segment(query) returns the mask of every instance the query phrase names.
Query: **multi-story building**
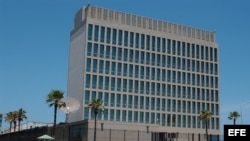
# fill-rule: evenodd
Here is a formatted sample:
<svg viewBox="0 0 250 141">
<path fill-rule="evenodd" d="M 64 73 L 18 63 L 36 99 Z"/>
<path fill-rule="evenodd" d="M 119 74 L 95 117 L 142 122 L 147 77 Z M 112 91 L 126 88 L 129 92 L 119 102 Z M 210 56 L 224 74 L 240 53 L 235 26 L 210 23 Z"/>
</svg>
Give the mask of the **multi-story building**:
<svg viewBox="0 0 250 141">
<path fill-rule="evenodd" d="M 220 120 L 219 107 L 219 78 L 218 45 L 215 39 L 215 32 L 191 27 L 136 15 L 88 5 L 82 8 L 77 12 L 74 22 L 74 28 L 71 32 L 68 83 L 68 96 L 76 98 L 80 101 L 80 111 L 69 115 L 69 122 L 85 120 L 89 123 L 89 128 L 93 127 L 92 122 L 94 115 L 88 108 L 89 102 L 93 99 L 98 98 L 103 100 L 105 108 L 104 112 L 98 114 L 98 121 L 104 123 L 104 127 L 108 129 L 135 130 L 149 130 L 153 132 L 169 132 L 205 134 L 205 123 L 199 120 L 200 110 L 208 110 L 212 112 L 212 116 L 208 122 L 208 128 L 209 134 L 219 135 L 219 124 Z M 100 127 L 98 123 L 97 128 L 104 128 Z"/>
</svg>

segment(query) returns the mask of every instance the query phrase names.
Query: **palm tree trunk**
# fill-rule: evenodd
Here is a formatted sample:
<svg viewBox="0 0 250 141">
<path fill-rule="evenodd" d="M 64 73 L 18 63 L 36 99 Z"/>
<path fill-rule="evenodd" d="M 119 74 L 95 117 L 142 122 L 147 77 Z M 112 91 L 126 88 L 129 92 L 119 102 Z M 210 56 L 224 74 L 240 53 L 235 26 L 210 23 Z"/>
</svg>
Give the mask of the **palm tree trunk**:
<svg viewBox="0 0 250 141">
<path fill-rule="evenodd" d="M 19 119 L 18 121 L 18 131 L 20 131 L 20 125 L 21 121 Z"/>
<path fill-rule="evenodd" d="M 14 121 L 14 133 L 16 130 L 16 121 Z"/>
<path fill-rule="evenodd" d="M 57 104 L 55 102 L 54 109 L 54 119 L 53 132 L 54 137 L 56 133 L 56 125 L 57 111 Z"/>
<path fill-rule="evenodd" d="M 232 120 L 234 121 L 234 126 L 236 123 L 236 119 Z"/>
<path fill-rule="evenodd" d="M 10 131 L 11 133 L 12 123 L 12 122 L 10 122 Z"/>
<path fill-rule="evenodd" d="M 95 117 L 94 128 L 94 141 L 96 141 L 96 119 L 98 112 L 96 109 L 94 115 L 95 113 Z"/>
</svg>

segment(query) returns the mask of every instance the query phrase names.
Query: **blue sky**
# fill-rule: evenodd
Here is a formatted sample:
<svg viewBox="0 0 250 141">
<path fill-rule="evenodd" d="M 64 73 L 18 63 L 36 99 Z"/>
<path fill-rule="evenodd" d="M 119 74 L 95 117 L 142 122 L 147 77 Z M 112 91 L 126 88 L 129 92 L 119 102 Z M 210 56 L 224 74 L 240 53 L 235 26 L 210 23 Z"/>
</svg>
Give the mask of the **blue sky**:
<svg viewBox="0 0 250 141">
<path fill-rule="evenodd" d="M 53 123 L 53 108 L 49 108 L 45 101 L 47 94 L 53 89 L 59 89 L 64 91 L 67 96 L 67 83 L 69 44 L 70 31 L 72 30 L 75 13 L 83 6 L 89 2 L 94 5 L 107 8 L 157 19 L 185 25 L 213 31 L 216 31 L 216 40 L 219 46 L 220 64 L 220 75 L 221 129 L 223 129 L 222 125 L 234 123 L 226 118 L 230 112 L 236 110 L 244 116 L 236 121 L 239 123 L 250 124 L 250 62 L 250 41 L 250 16 L 250 1 L 246 0 L 235 1 L 221 0 L 202 0 L 174 0 L 156 0 L 152 1 L 128 0 L 27 0 L 0 0 L 0 113 L 4 113 L 22 108 L 27 111 L 28 121 L 38 121 L 48 123 Z M 61 122 L 65 120 L 64 114 L 59 110 L 57 122 Z M 9 127 L 8 123 L 3 123 L 4 127 Z"/>
</svg>

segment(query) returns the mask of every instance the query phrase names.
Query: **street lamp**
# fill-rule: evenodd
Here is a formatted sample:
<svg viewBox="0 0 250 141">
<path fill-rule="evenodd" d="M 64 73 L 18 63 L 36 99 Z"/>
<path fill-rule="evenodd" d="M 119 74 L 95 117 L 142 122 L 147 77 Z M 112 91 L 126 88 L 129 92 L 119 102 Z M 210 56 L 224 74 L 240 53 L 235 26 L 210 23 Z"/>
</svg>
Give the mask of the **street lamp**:
<svg viewBox="0 0 250 141">
<path fill-rule="evenodd" d="M 240 114 L 241 118 L 241 124 L 243 124 L 243 116 L 242 107 L 247 104 L 250 103 L 250 101 L 247 102 L 242 104 L 241 103 L 240 109 L 241 107 L 241 116 Z"/>
<path fill-rule="evenodd" d="M 66 123 L 68 123 L 68 118 L 70 111 L 70 107 L 67 106 L 66 109 L 67 109 L 66 112 Z"/>
</svg>

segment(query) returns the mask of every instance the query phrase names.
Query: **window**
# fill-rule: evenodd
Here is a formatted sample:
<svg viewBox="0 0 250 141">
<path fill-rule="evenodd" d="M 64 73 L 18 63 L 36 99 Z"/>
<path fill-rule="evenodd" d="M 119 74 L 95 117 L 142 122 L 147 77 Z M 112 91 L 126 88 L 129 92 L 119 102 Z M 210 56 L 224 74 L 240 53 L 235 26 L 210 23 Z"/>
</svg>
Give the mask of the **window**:
<svg viewBox="0 0 250 141">
<path fill-rule="evenodd" d="M 186 46 L 185 42 L 182 42 L 182 56 L 186 56 L 186 47 L 185 44 Z"/>
<path fill-rule="evenodd" d="M 146 37 L 146 49 L 149 50 L 150 50 L 150 36 L 148 34 Z"/>
<path fill-rule="evenodd" d="M 134 56 L 133 58 L 134 54 L 133 56 L 134 53 L 135 52 L 131 49 L 129 53 L 129 61 L 132 62 L 133 62 Z"/>
<path fill-rule="evenodd" d="M 177 55 L 180 55 L 181 53 L 181 42 L 179 41 L 177 41 Z"/>
<path fill-rule="evenodd" d="M 113 107 L 114 107 L 115 103 L 115 94 L 113 93 L 111 93 L 111 99 L 110 106 Z"/>
<path fill-rule="evenodd" d="M 112 43 L 115 44 L 116 44 L 117 36 L 117 30 L 115 29 L 113 29 L 112 36 Z"/>
<path fill-rule="evenodd" d="M 151 60 L 151 64 L 154 65 L 155 65 L 155 57 L 156 57 L 155 53 L 150 54 L 152 55 Z"/>
<path fill-rule="evenodd" d="M 134 46 L 134 33 L 133 32 L 130 32 L 130 47 L 133 47 Z M 136 46 L 137 46 L 137 41 L 136 41 Z M 136 36 L 136 37 L 138 37 Z M 136 39 L 138 39 L 136 38 Z M 137 48 L 138 48 L 138 47 Z"/>
<path fill-rule="evenodd" d="M 124 34 L 124 46 L 128 46 L 128 31 L 125 31 Z"/>
<path fill-rule="evenodd" d="M 140 109 L 144 109 L 144 97 L 142 96 L 140 96 Z"/>
<path fill-rule="evenodd" d="M 127 76 L 127 64 L 123 64 L 123 76 Z"/>
<path fill-rule="evenodd" d="M 151 44 L 152 48 L 152 51 L 155 51 L 155 36 L 152 36 L 152 46 Z"/>
<path fill-rule="evenodd" d="M 129 66 L 129 76 L 132 77 L 133 77 L 133 65 L 131 63 Z"/>
<path fill-rule="evenodd" d="M 132 108 L 133 103 L 133 99 L 132 95 L 129 95 L 128 98 L 128 108 Z"/>
<path fill-rule="evenodd" d="M 122 45 L 123 33 L 122 29 L 121 31 L 120 29 L 118 32 L 118 45 Z"/>
<path fill-rule="evenodd" d="M 172 40 L 172 54 L 176 54 L 176 41 L 174 40 Z"/>
<path fill-rule="evenodd" d="M 88 26 L 88 40 L 92 40 L 92 38 L 93 26 L 94 25 L 90 24 Z"/>
<path fill-rule="evenodd" d="M 149 94 L 150 84 L 149 82 L 146 82 L 146 94 Z"/>
<path fill-rule="evenodd" d="M 97 72 L 97 59 L 93 59 L 93 72 Z"/>
<path fill-rule="evenodd" d="M 163 82 L 166 80 L 166 70 L 164 69 L 160 70 L 162 71 L 162 77 L 161 78 Z"/>
<path fill-rule="evenodd" d="M 85 105 L 88 105 L 90 100 L 90 92 L 89 91 L 85 91 Z"/>
<path fill-rule="evenodd" d="M 118 48 L 118 60 L 122 60 L 122 48 Z"/>
<path fill-rule="evenodd" d="M 134 96 L 134 108 L 137 109 L 138 107 L 138 96 Z"/>
<path fill-rule="evenodd" d="M 135 53 L 135 62 L 138 63 L 139 61 L 139 51 L 136 50 Z"/>
<path fill-rule="evenodd" d="M 95 25 L 94 34 L 94 40 L 97 41 L 98 41 L 99 33 L 99 26 L 97 25 Z"/>
<path fill-rule="evenodd" d="M 145 53 L 143 52 L 139 52 L 141 53 L 140 58 L 141 56 L 140 61 L 141 62 L 139 63 L 144 64 L 145 58 Z"/>
<path fill-rule="evenodd" d="M 103 89 L 103 76 L 99 76 L 98 84 L 98 88 L 101 89 Z"/>
<path fill-rule="evenodd" d="M 104 57 L 104 45 L 100 45 L 100 52 L 99 57 L 102 58 Z"/>
<path fill-rule="evenodd" d="M 92 43 L 88 43 L 87 48 L 87 55 L 90 56 L 91 56 L 92 52 Z"/>
<path fill-rule="evenodd" d="M 145 45 L 145 35 L 143 34 L 141 34 L 141 49 L 144 49 Z"/>
<path fill-rule="evenodd" d="M 114 91 L 115 89 L 115 83 L 116 85 L 115 78 L 113 76 L 111 79 L 111 90 Z"/>
<path fill-rule="evenodd" d="M 109 100 L 109 93 L 105 93 L 104 98 L 104 106 L 108 106 Z"/>
<path fill-rule="evenodd" d="M 121 96 L 122 95 L 118 94 L 116 96 L 116 107 L 120 107 L 121 105 Z"/>
<path fill-rule="evenodd" d="M 107 59 L 110 58 L 110 46 L 106 46 L 106 57 Z"/>
<path fill-rule="evenodd" d="M 187 57 L 190 57 L 190 43 L 187 43 Z"/>
<path fill-rule="evenodd" d="M 106 61 L 105 68 L 105 73 L 108 74 L 109 74 L 110 70 L 110 62 L 108 61 Z"/>
<path fill-rule="evenodd" d="M 135 36 L 135 47 L 138 48 L 139 48 L 139 35 L 140 37 L 139 33 L 136 33 Z M 142 47 L 142 49 L 143 49 L 143 48 Z"/>
<path fill-rule="evenodd" d="M 170 54 L 171 52 L 171 40 L 169 39 L 167 39 L 167 53 Z"/>
<path fill-rule="evenodd" d="M 123 108 L 126 108 L 127 106 L 127 95 L 124 94 L 123 97 L 122 101 L 123 99 Z"/>
<path fill-rule="evenodd" d="M 129 80 L 129 92 L 132 92 L 133 90 L 133 80 Z"/>
<path fill-rule="evenodd" d="M 111 33 L 111 28 L 107 28 L 106 37 L 106 43 L 110 43 Z"/>
<path fill-rule="evenodd" d="M 123 92 L 126 92 L 127 90 L 127 79 L 123 79 Z"/>
<path fill-rule="evenodd" d="M 139 66 L 137 65 L 135 65 L 135 78 L 138 78 L 139 76 Z"/>
<path fill-rule="evenodd" d="M 136 111 L 134 111 L 134 122 L 138 122 L 138 112 Z"/>
<path fill-rule="evenodd" d="M 155 110 L 155 98 L 153 96 L 151 99 L 151 110 Z"/>
<path fill-rule="evenodd" d="M 196 45 L 196 56 L 198 60 L 200 57 L 200 46 L 198 45 Z"/>
<path fill-rule="evenodd" d="M 127 61 L 128 57 L 128 49 L 124 49 L 124 53 L 123 51 L 124 55 L 123 58 L 124 56 L 123 60 L 126 61 Z"/>
<path fill-rule="evenodd" d="M 104 62 L 105 61 L 101 60 L 99 62 L 99 73 L 103 73 L 104 67 Z"/>
<path fill-rule="evenodd" d="M 112 59 L 116 59 L 116 47 L 112 47 Z"/>
<path fill-rule="evenodd" d="M 195 44 L 192 44 L 192 58 L 195 58 Z"/>
<path fill-rule="evenodd" d="M 140 123 L 143 123 L 144 121 L 144 113 L 142 112 L 140 112 Z"/>
<path fill-rule="evenodd" d="M 134 83 L 134 93 L 138 93 L 138 87 L 139 83 L 138 85 L 138 80 L 135 80 Z"/>
<path fill-rule="evenodd" d="M 105 90 L 109 90 L 109 77 L 105 77 Z"/>
<path fill-rule="evenodd" d="M 89 88 L 90 86 L 90 75 L 88 73 L 86 76 L 86 88 Z"/>
<path fill-rule="evenodd" d="M 89 58 L 87 58 L 87 64 L 86 71 L 89 72 L 91 71 L 91 59 Z"/>
<path fill-rule="evenodd" d="M 100 37 L 100 41 L 103 43 L 104 42 L 105 32 L 105 27 L 102 26 L 101 28 L 101 32 L 100 35 L 101 33 Z"/>
<path fill-rule="evenodd" d="M 146 54 L 146 64 L 149 65 L 150 63 L 150 53 L 148 51 Z"/>
<path fill-rule="evenodd" d="M 126 110 L 122 110 L 122 121 L 126 121 L 127 113 L 127 111 Z"/>
<path fill-rule="evenodd" d="M 121 115 L 120 111 L 121 110 L 116 110 L 116 121 L 120 121 L 120 113 Z"/>
<path fill-rule="evenodd" d="M 161 38 L 159 37 L 157 37 L 157 52 L 161 52 Z"/>
<path fill-rule="evenodd" d="M 122 64 L 120 63 L 118 63 L 117 71 L 117 75 L 120 76 L 122 71 Z"/>
</svg>

